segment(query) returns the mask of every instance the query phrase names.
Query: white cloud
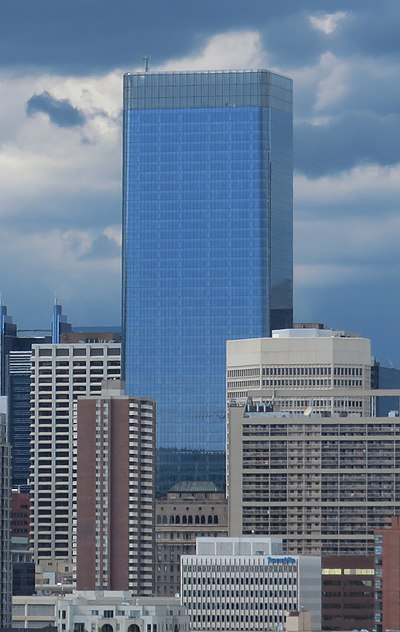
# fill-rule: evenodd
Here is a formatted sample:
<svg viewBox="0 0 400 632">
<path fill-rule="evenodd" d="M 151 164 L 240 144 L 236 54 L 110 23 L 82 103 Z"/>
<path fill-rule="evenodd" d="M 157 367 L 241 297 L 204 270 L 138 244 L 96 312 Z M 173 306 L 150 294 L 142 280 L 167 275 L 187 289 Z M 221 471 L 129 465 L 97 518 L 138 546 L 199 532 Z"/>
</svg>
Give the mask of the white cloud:
<svg viewBox="0 0 400 632">
<path fill-rule="evenodd" d="M 219 69 L 223 70 L 246 69 L 254 69 L 266 66 L 266 55 L 263 49 L 260 33 L 256 31 L 236 31 L 234 32 L 223 33 L 210 37 L 203 49 L 196 54 L 178 59 L 172 59 L 157 67 L 157 70 L 202 70 Z"/>
<path fill-rule="evenodd" d="M 51 206 L 57 212 L 57 201 L 64 200 L 72 194 L 105 192 L 119 194 L 120 186 L 120 128 L 118 118 L 121 105 L 121 74 L 116 71 L 101 77 L 15 76 L 0 74 L 0 90 L 3 95 L 0 106 L 0 214 L 10 216 L 24 212 L 31 213 L 33 208 Z M 37 114 L 31 117 L 26 116 L 25 106 L 30 97 L 47 90 L 56 98 L 69 99 L 73 106 L 81 110 L 88 119 L 83 128 L 61 128 L 53 125 L 45 114 Z"/>
<path fill-rule="evenodd" d="M 327 14 L 320 16 L 310 16 L 309 20 L 312 26 L 316 29 L 327 35 L 332 34 L 336 29 L 340 21 L 347 17 L 347 13 L 340 11 L 335 13 Z"/>
<path fill-rule="evenodd" d="M 389 197 L 400 196 L 400 163 L 391 167 L 382 167 L 378 165 L 359 166 L 335 176 L 326 176 L 316 179 L 312 179 L 302 175 L 295 175 L 295 196 L 298 204 L 315 206 L 327 201 L 332 202 L 342 203 L 356 200 L 369 199 L 373 196 L 382 201 Z"/>
<path fill-rule="evenodd" d="M 115 226 L 114 224 L 114 226 L 110 226 L 106 227 L 103 231 L 103 234 L 110 239 L 118 246 L 122 246 L 122 233 L 121 226 L 119 225 Z"/>
<path fill-rule="evenodd" d="M 319 81 L 317 86 L 315 108 L 318 112 L 327 107 L 341 100 L 349 92 L 348 71 L 348 64 L 344 60 L 340 60 L 331 53 L 327 52 L 321 56 L 319 67 L 323 77 Z"/>
<path fill-rule="evenodd" d="M 372 266 L 342 264 L 339 262 L 326 263 L 320 262 L 312 264 L 311 263 L 299 264 L 295 266 L 294 283 L 297 288 L 316 288 L 325 289 L 329 287 L 337 287 L 350 282 L 359 282 L 362 277 L 367 275 L 371 278 L 378 275 L 376 269 Z"/>
</svg>

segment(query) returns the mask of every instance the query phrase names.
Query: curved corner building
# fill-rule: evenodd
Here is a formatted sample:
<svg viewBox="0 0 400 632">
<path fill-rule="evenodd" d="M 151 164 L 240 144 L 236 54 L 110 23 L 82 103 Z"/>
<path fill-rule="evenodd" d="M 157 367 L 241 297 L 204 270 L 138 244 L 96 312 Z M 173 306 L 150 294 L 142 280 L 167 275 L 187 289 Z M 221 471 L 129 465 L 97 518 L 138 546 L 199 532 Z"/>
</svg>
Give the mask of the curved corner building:
<svg viewBox="0 0 400 632">
<path fill-rule="evenodd" d="M 157 402 L 158 488 L 161 492 L 181 480 L 211 480 L 223 488 L 225 476 L 225 344 L 227 339 L 269 336 L 272 329 L 290 327 L 292 323 L 292 81 L 267 70 L 251 71 L 159 72 L 128 73 L 124 78 L 124 97 L 123 282 L 124 367 L 127 394 L 154 398 Z"/>
</svg>

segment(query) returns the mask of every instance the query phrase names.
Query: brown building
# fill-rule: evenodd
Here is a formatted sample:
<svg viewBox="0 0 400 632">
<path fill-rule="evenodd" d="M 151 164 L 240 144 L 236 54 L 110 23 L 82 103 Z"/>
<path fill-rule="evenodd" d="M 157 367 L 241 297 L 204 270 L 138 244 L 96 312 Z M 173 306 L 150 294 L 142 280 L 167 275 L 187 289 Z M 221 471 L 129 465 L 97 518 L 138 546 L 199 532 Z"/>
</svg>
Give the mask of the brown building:
<svg viewBox="0 0 400 632">
<path fill-rule="evenodd" d="M 124 396 L 120 389 L 120 381 L 105 383 L 101 396 L 85 397 L 78 400 L 77 409 L 77 590 L 130 590 L 137 595 L 152 595 L 154 588 L 153 574 L 154 568 L 154 452 L 155 430 L 155 403 L 150 400 Z"/>
<path fill-rule="evenodd" d="M 374 626 L 374 557 L 345 555 L 347 556 L 326 556 L 321 558 L 322 570 L 322 599 L 321 626 L 324 631 L 364 629 L 372 630 Z"/>
<path fill-rule="evenodd" d="M 375 531 L 375 622 L 376 632 L 384 632 L 387 630 L 400 630 L 400 516 L 396 516 L 392 518 L 392 524 L 390 528 Z"/>
<path fill-rule="evenodd" d="M 61 343 L 75 344 L 82 343 L 80 344 L 99 343 L 120 342 L 121 338 L 120 334 L 116 332 L 104 331 L 101 332 L 97 331 L 70 331 L 61 333 L 60 338 Z"/>
<path fill-rule="evenodd" d="M 22 537 L 29 538 L 30 532 L 30 498 L 28 493 L 23 493 L 13 490 L 12 493 L 11 526 L 11 537 Z"/>
<path fill-rule="evenodd" d="M 228 520 L 227 501 L 224 493 L 218 492 L 214 482 L 182 482 L 174 486 L 165 498 L 156 501 L 156 595 L 162 596 L 180 593 L 180 555 L 196 554 L 196 537 L 214 536 L 228 536 Z"/>
</svg>

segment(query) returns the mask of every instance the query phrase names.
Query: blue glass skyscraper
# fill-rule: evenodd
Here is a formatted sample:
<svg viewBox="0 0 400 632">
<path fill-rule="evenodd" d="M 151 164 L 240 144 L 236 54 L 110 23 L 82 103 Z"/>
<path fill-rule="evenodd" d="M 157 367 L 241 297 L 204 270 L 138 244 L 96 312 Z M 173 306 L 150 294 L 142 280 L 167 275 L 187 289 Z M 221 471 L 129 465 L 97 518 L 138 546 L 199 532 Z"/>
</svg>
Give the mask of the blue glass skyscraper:
<svg viewBox="0 0 400 632">
<path fill-rule="evenodd" d="M 179 480 L 213 480 L 221 487 L 224 481 L 225 415 L 225 344 L 227 339 L 267 336 L 273 328 L 287 327 L 292 325 L 292 81 L 266 70 L 248 71 L 134 73 L 124 76 L 123 293 L 124 368 L 127 393 L 154 398 L 157 402 L 158 488 L 163 491 Z"/>
</svg>

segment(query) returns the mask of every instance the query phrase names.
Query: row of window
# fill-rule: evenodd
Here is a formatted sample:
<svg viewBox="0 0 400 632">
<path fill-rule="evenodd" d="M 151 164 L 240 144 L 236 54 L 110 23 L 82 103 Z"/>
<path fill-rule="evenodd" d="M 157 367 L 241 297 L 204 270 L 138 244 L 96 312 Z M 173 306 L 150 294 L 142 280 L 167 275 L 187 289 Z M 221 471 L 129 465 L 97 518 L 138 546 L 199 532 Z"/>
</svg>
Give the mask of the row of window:
<svg viewBox="0 0 400 632">
<path fill-rule="evenodd" d="M 208 518 L 204 515 L 194 515 L 196 516 L 189 515 L 170 515 L 169 518 L 165 515 L 161 515 L 157 514 L 157 524 L 208 524 L 210 525 L 219 523 L 219 519 L 218 515 L 208 515 Z"/>
<path fill-rule="evenodd" d="M 69 345 L 66 347 L 53 346 L 48 348 L 40 346 L 37 349 L 33 348 L 33 354 L 42 357 L 55 355 L 56 357 L 65 356 L 84 356 L 88 355 L 93 356 L 120 355 L 121 351 L 120 347 L 103 346 L 99 347 L 77 347 L 73 345 Z"/>
<path fill-rule="evenodd" d="M 323 387 L 328 388 L 332 386 L 332 381 L 329 379 L 284 379 L 275 378 L 273 379 L 266 379 L 262 380 L 262 386 L 281 387 Z M 345 387 L 357 387 L 362 388 L 363 384 L 362 380 L 351 379 L 347 380 L 348 379 L 338 380 L 337 379 L 333 380 L 333 387 L 347 386 Z M 255 381 L 242 381 L 238 382 L 232 382 L 228 383 L 228 387 L 236 387 L 240 388 L 248 386 L 259 386 L 259 383 Z"/>
<path fill-rule="evenodd" d="M 227 373 L 227 377 L 238 377 L 255 376 L 259 376 L 260 374 L 260 369 L 258 368 L 252 368 L 250 369 L 238 369 L 228 370 Z"/>
</svg>

